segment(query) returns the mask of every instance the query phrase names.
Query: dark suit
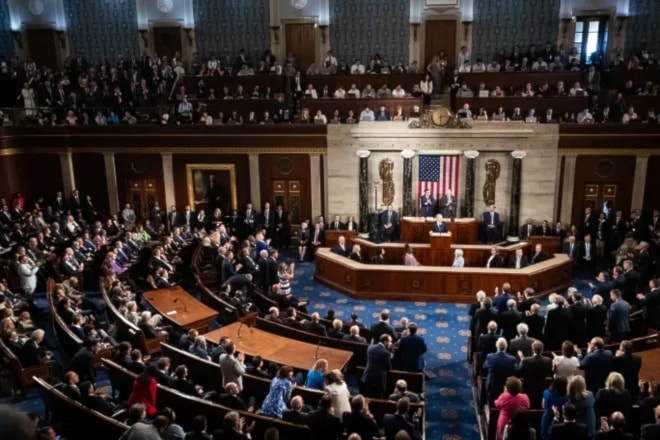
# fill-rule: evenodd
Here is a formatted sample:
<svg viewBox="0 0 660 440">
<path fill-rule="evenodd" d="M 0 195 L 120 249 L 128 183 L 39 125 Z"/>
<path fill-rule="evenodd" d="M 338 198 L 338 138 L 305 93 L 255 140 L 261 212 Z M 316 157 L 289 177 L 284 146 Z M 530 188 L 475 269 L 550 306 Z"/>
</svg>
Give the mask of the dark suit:
<svg viewBox="0 0 660 440">
<path fill-rule="evenodd" d="M 572 318 L 572 333 L 573 337 L 571 339 L 574 344 L 580 347 L 585 346 L 587 342 L 586 329 L 586 320 L 587 308 L 583 302 L 577 302 L 570 305 L 569 308 Z"/>
<path fill-rule="evenodd" d="M 420 216 L 425 217 L 433 217 L 436 213 L 436 201 L 434 197 L 430 195 L 427 197 L 426 195 L 422 195 L 420 199 Z"/>
<path fill-rule="evenodd" d="M 636 400 L 639 393 L 639 388 L 638 384 L 639 378 L 639 373 L 642 363 L 641 357 L 634 354 L 626 354 L 614 357 L 612 363 L 612 370 L 621 373 L 624 378 L 626 387 L 635 402 Z"/>
<path fill-rule="evenodd" d="M 319 409 L 310 413 L 308 419 L 308 425 L 310 429 L 310 439 L 317 440 L 336 440 L 340 438 L 342 432 L 340 419 L 338 417 L 331 415 L 325 409 Z"/>
<path fill-rule="evenodd" d="M 529 316 L 525 316 L 523 322 L 528 325 L 528 336 L 531 338 L 539 339 L 539 340 L 543 339 L 543 329 L 545 325 L 545 318 L 538 314 L 533 314 Z"/>
<path fill-rule="evenodd" d="M 646 328 L 660 329 L 660 288 L 654 288 L 645 295 L 644 299 L 640 301 L 643 307 L 643 315 Z"/>
<path fill-rule="evenodd" d="M 534 338 L 527 336 L 522 337 L 520 336 L 509 341 L 508 350 L 509 353 L 517 357 L 517 352 L 521 351 L 526 358 L 532 356 L 532 345 L 535 340 Z"/>
<path fill-rule="evenodd" d="M 531 236 L 535 235 L 536 228 L 533 224 L 529 223 L 522 226 L 521 225 L 520 232 L 520 239 L 526 239 Z"/>
<path fill-rule="evenodd" d="M 500 217 L 498 212 L 492 212 L 488 211 L 483 213 L 483 224 L 485 229 L 486 241 L 489 243 L 493 243 L 500 239 Z"/>
<path fill-rule="evenodd" d="M 242 230 L 243 235 L 246 237 L 255 233 L 258 220 L 259 216 L 258 212 L 254 209 L 248 210 L 247 209 L 240 213 L 240 223 Z"/>
<path fill-rule="evenodd" d="M 456 197 L 452 195 L 451 200 L 445 194 L 440 200 L 440 210 L 443 217 L 452 218 L 456 217 L 457 212 L 456 211 Z"/>
<path fill-rule="evenodd" d="M 401 361 L 401 369 L 405 371 L 420 372 L 424 366 L 423 354 L 428 350 L 424 340 L 421 336 L 415 334 L 404 336 L 399 342 L 398 351 L 398 355 L 400 355 Z"/>
<path fill-rule="evenodd" d="M 544 335 L 545 341 L 548 346 L 547 348 L 553 350 L 559 349 L 564 341 L 571 339 L 571 332 L 572 316 L 569 310 L 563 307 L 557 307 L 547 312 L 546 323 L 544 331 Z"/>
<path fill-rule="evenodd" d="M 543 398 L 543 391 L 547 388 L 545 379 L 552 376 L 552 360 L 547 357 L 539 355 L 535 355 L 521 359 L 520 366 L 520 376 L 524 382 L 524 389 L 529 398 L 532 409 L 540 409 Z"/>
<path fill-rule="evenodd" d="M 360 412 L 344 412 L 342 419 L 342 422 L 346 432 L 359 434 L 361 439 L 370 439 L 380 436 L 377 423 L 373 418 L 364 415 Z"/>
<path fill-rule="evenodd" d="M 339 244 L 337 244 L 332 248 L 332 252 L 336 253 L 345 257 L 348 257 L 350 253 L 350 251 L 345 245 L 343 249 Z"/>
<path fill-rule="evenodd" d="M 503 261 L 502 257 L 498 254 L 492 256 L 492 260 L 490 255 L 488 259 L 486 262 L 486 267 L 489 268 L 498 268 L 502 267 L 503 263 Z"/>
<path fill-rule="evenodd" d="M 617 342 L 625 339 L 630 332 L 630 318 L 631 306 L 624 299 L 619 299 L 611 304 L 609 318 L 609 329 L 612 336 L 612 340 Z"/>
<path fill-rule="evenodd" d="M 547 255 L 545 253 L 541 252 L 540 253 L 536 254 L 538 253 L 533 254 L 530 260 L 530 264 L 534 264 L 539 263 L 548 259 Z"/>
<path fill-rule="evenodd" d="M 286 409 L 283 411 L 282 418 L 283 420 L 292 423 L 302 425 L 308 425 L 309 415 L 303 412 L 290 409 Z"/>
<path fill-rule="evenodd" d="M 660 422 L 655 422 L 657 423 L 644 425 L 641 428 L 641 435 L 640 440 L 651 440 L 660 438 Z"/>
<path fill-rule="evenodd" d="M 479 373 L 482 369 L 486 359 L 488 355 L 497 351 L 496 342 L 499 336 L 494 333 L 484 333 L 479 336 L 478 340 L 477 349 L 479 352 L 479 362 L 477 366 L 477 370 Z"/>
<path fill-rule="evenodd" d="M 608 431 L 600 431 L 595 433 L 593 440 L 633 440 L 633 435 L 618 429 L 614 430 Z"/>
<path fill-rule="evenodd" d="M 516 310 L 507 310 L 499 314 L 498 321 L 499 326 L 502 330 L 502 334 L 504 338 L 508 341 L 512 340 L 517 334 L 516 326 L 523 321 L 523 314 Z"/>
<path fill-rule="evenodd" d="M 340 221 L 334 221 L 330 223 L 329 222 L 328 229 L 333 230 L 344 230 L 345 228 L 345 224 Z"/>
<path fill-rule="evenodd" d="M 383 418 L 383 424 L 385 432 L 385 436 L 386 440 L 393 440 L 397 433 L 402 430 L 407 432 L 411 439 L 418 440 L 422 437 L 415 430 L 414 425 L 405 418 L 399 414 L 385 414 Z"/>
<path fill-rule="evenodd" d="M 604 384 L 607 377 L 612 370 L 613 362 L 613 356 L 611 352 L 607 350 L 596 350 L 580 359 L 580 367 L 584 373 L 587 389 L 595 394 Z"/>
<path fill-rule="evenodd" d="M 476 311 L 473 321 L 473 328 L 471 328 L 471 333 L 475 335 L 480 335 L 487 332 L 487 326 L 490 321 L 497 321 L 498 315 L 495 308 L 493 307 L 487 309 L 480 309 Z"/>
<path fill-rule="evenodd" d="M 446 232 L 446 227 L 444 223 L 445 222 L 434 222 L 432 225 L 432 232 L 437 233 L 441 233 Z"/>
<path fill-rule="evenodd" d="M 608 311 L 606 305 L 602 305 L 598 306 L 593 306 L 587 309 L 585 318 L 586 320 L 586 336 L 588 340 L 595 336 L 603 336 L 605 332 L 605 325 L 607 318 L 607 313 Z"/>
<path fill-rule="evenodd" d="M 550 431 L 550 440 L 588 440 L 587 428 L 584 424 L 572 422 L 566 422 L 564 423 L 558 423 L 551 426 Z"/>
<path fill-rule="evenodd" d="M 364 393 L 367 397 L 383 398 L 386 396 L 387 374 L 391 369 L 391 352 L 383 345 L 379 343 L 369 347 L 367 351 L 367 364 L 362 376 L 361 381 L 365 388 Z"/>
<path fill-rule="evenodd" d="M 504 352 L 495 352 L 497 353 L 492 353 L 487 356 L 483 367 L 488 370 L 487 382 L 486 386 L 488 395 L 488 401 L 491 406 L 497 398 L 502 392 L 506 379 L 511 376 L 515 375 L 516 358 Z"/>
<path fill-rule="evenodd" d="M 370 331 L 371 331 L 372 339 L 373 343 L 377 344 L 380 340 L 381 334 L 389 334 L 394 342 L 397 338 L 397 335 L 395 331 L 388 323 L 383 321 L 379 321 L 371 326 Z"/>
<path fill-rule="evenodd" d="M 397 211 L 385 211 L 379 214 L 379 219 L 382 237 L 383 240 L 391 241 L 395 239 L 398 229 L 399 222 L 398 215 Z M 391 225 L 390 227 L 386 227 L 387 225 Z"/>
<path fill-rule="evenodd" d="M 529 266 L 529 262 L 528 258 L 524 255 L 517 257 L 515 254 L 510 256 L 509 263 L 509 268 L 516 268 L 517 259 L 520 258 L 519 267 L 521 269 L 526 267 Z"/>
<path fill-rule="evenodd" d="M 81 381 L 88 380 L 94 383 L 96 380 L 96 372 L 94 366 L 94 356 L 90 349 L 86 347 L 83 347 L 72 357 L 67 367 L 67 371 L 75 371 L 80 377 Z"/>
</svg>

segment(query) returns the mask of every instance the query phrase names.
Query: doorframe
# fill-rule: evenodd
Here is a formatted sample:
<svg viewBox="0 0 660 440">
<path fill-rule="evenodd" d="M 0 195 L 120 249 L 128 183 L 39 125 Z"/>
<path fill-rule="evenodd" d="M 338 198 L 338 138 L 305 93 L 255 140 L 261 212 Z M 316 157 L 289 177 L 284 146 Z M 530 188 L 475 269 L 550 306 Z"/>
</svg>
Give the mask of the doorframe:
<svg viewBox="0 0 660 440">
<path fill-rule="evenodd" d="M 70 53 L 70 43 L 67 31 L 58 30 L 49 25 L 43 24 L 29 24 L 23 23 L 20 30 L 20 37 L 22 44 L 22 59 L 28 54 L 33 59 L 30 49 L 28 35 L 28 31 L 33 30 L 49 30 L 53 32 L 55 38 L 56 52 L 57 68 L 63 66 L 64 61 Z M 14 38 L 14 43 L 17 43 Z M 16 50 L 16 44 L 14 44 Z"/>
<path fill-rule="evenodd" d="M 464 32 L 465 23 L 461 21 L 461 18 L 459 13 L 446 14 L 448 15 L 435 14 L 423 15 L 421 22 L 421 28 L 418 34 L 418 49 L 417 58 L 420 68 L 425 72 L 427 63 L 432 60 L 425 60 L 426 44 L 427 21 L 435 21 L 448 20 L 456 22 L 455 49 L 455 56 L 459 53 L 461 46 L 465 45 L 469 47 L 469 41 L 465 41 L 461 36 Z M 455 58 L 454 63 L 456 69 L 457 67 L 457 61 Z"/>
<path fill-rule="evenodd" d="M 318 64 L 322 61 L 327 51 L 330 47 L 330 26 L 326 26 L 323 32 L 325 33 L 325 43 L 323 40 L 318 18 L 312 17 L 307 18 L 293 19 L 280 19 L 280 49 L 276 57 L 281 60 L 285 60 L 287 54 L 286 27 L 287 25 L 296 24 L 313 24 L 315 31 L 314 36 L 316 49 L 314 62 Z"/>
<path fill-rule="evenodd" d="M 154 20 L 156 21 L 149 21 L 147 30 L 146 31 L 147 40 L 146 45 L 142 34 L 144 30 L 138 31 L 141 37 L 139 42 L 140 48 L 152 55 L 155 53 L 155 41 L 154 28 L 165 27 L 177 27 L 180 29 L 179 36 L 181 44 L 181 51 L 182 61 L 184 64 L 184 68 L 187 67 L 193 55 L 196 51 L 196 42 L 194 29 L 186 29 L 181 21 Z M 192 72 L 186 72 L 189 74 L 196 74 Z M 162 53 L 157 55 L 162 57 Z"/>
</svg>

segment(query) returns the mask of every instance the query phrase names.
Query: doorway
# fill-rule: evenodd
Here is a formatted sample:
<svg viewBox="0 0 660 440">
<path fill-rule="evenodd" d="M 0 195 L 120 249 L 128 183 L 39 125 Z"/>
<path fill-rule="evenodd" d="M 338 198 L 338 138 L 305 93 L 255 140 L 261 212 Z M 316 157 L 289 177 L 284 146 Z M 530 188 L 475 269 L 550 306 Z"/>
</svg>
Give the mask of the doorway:
<svg viewBox="0 0 660 440">
<path fill-rule="evenodd" d="M 58 38 L 53 29 L 27 29 L 26 32 L 27 45 L 31 59 L 39 66 L 45 65 L 53 69 L 59 68 L 59 61 L 60 45 Z"/>
<path fill-rule="evenodd" d="M 182 52 L 182 37 L 181 28 L 177 26 L 178 27 L 153 27 L 153 33 L 154 51 L 159 56 L 166 56 L 171 60 L 174 55 L 178 52 L 180 55 Z"/>
<path fill-rule="evenodd" d="M 302 182 L 299 180 L 293 180 L 273 179 L 271 182 L 272 194 L 269 200 L 274 200 L 274 206 L 281 204 L 283 208 L 289 215 L 289 220 L 291 231 L 291 238 L 297 240 L 300 235 L 300 228 L 303 218 Z"/>
<path fill-rule="evenodd" d="M 150 212 L 157 200 L 156 181 L 153 179 L 141 179 L 137 180 L 129 180 L 128 182 L 129 193 L 126 200 L 128 200 L 136 214 L 138 220 L 145 220 L 150 218 Z"/>
<path fill-rule="evenodd" d="M 456 20 L 427 20 L 425 23 L 425 33 L 424 60 L 420 60 L 420 65 L 424 70 L 431 61 L 435 55 L 443 50 L 447 56 L 448 62 L 446 73 L 453 72 L 456 62 L 456 40 L 457 24 Z"/>
<path fill-rule="evenodd" d="M 593 212 L 597 213 L 604 212 L 608 218 L 612 215 L 614 209 L 619 209 L 618 199 L 617 201 L 618 191 L 617 184 L 611 183 L 585 183 L 583 205 L 583 210 L 580 212 L 584 212 L 584 208 L 591 207 Z"/>
<path fill-rule="evenodd" d="M 299 69 L 305 69 L 316 61 L 316 25 L 312 23 L 294 23 L 285 25 L 286 39 L 286 53 L 293 53 L 297 61 Z"/>
</svg>

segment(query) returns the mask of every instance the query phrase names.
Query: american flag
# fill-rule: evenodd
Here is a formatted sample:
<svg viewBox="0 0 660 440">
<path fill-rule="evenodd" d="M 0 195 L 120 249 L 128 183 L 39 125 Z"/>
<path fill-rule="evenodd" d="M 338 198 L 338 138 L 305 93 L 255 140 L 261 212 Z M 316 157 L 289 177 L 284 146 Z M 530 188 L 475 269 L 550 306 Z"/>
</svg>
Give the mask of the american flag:
<svg viewBox="0 0 660 440">
<path fill-rule="evenodd" d="M 425 189 L 429 188 L 432 196 L 437 200 L 445 193 L 447 189 L 451 189 L 454 195 L 458 196 L 458 184 L 459 164 L 460 156 L 420 155 L 419 160 L 418 191 L 418 196 L 421 197 L 424 193 Z"/>
</svg>

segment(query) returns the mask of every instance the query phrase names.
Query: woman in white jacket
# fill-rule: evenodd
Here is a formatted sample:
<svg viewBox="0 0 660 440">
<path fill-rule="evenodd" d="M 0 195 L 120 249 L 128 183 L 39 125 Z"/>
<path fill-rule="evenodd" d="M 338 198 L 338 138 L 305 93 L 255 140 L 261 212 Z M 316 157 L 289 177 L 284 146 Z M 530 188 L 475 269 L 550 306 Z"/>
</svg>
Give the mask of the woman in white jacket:
<svg viewBox="0 0 660 440">
<path fill-rule="evenodd" d="M 39 269 L 39 266 L 32 263 L 27 255 L 24 255 L 19 262 L 17 270 L 18 274 L 20 277 L 20 286 L 24 291 L 26 295 L 30 296 L 35 291 L 37 284 L 37 277 L 36 275 Z"/>
</svg>

